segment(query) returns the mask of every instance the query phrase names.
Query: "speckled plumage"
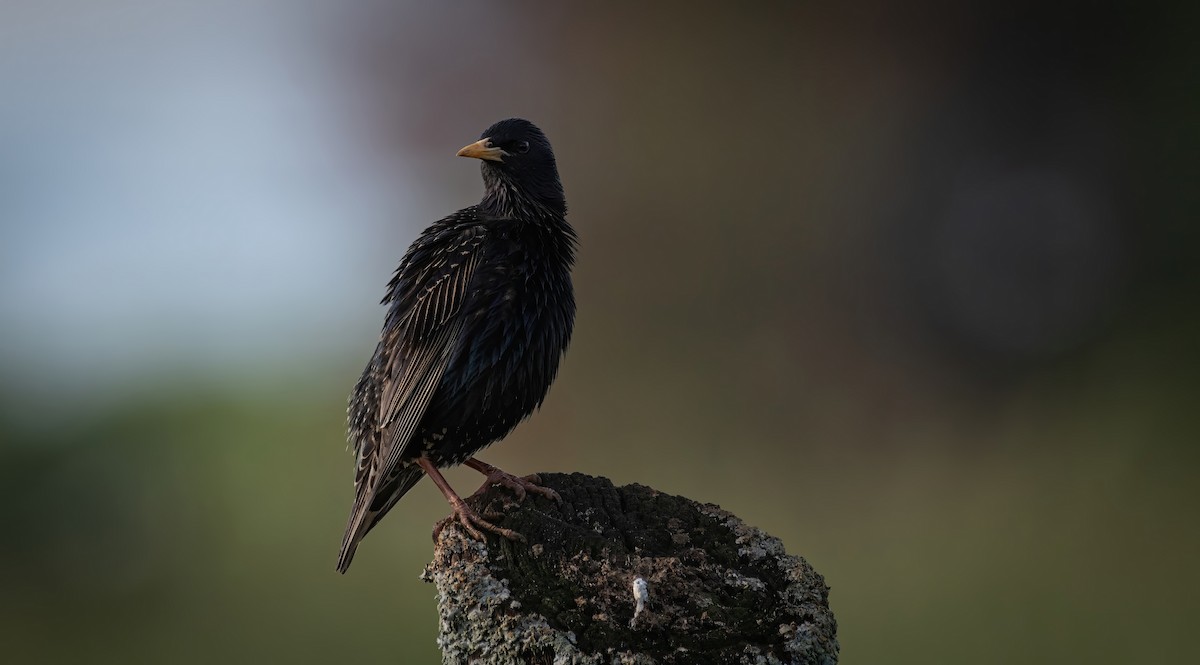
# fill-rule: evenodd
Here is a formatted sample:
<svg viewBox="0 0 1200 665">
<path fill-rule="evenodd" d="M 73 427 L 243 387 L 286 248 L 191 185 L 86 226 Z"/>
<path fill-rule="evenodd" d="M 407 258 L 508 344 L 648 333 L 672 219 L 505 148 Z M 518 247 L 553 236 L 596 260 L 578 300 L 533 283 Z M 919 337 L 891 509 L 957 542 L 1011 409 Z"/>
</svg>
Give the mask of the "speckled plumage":
<svg viewBox="0 0 1200 665">
<path fill-rule="evenodd" d="M 543 402 L 571 336 L 575 309 L 570 273 L 577 236 L 565 219 L 566 205 L 552 150 L 542 132 L 525 120 L 512 119 L 492 125 L 482 136 L 503 152 L 503 161 L 481 161 L 486 193 L 480 204 L 458 211 L 427 228 L 409 248 L 390 283 L 382 303 L 389 307 L 379 342 L 351 396 L 348 411 L 348 436 L 357 454 L 356 497 L 337 566 L 341 572 L 347 570 L 359 541 L 425 473 L 415 463 L 422 455 L 436 467 L 461 464 L 479 450 L 505 436 Z"/>
</svg>

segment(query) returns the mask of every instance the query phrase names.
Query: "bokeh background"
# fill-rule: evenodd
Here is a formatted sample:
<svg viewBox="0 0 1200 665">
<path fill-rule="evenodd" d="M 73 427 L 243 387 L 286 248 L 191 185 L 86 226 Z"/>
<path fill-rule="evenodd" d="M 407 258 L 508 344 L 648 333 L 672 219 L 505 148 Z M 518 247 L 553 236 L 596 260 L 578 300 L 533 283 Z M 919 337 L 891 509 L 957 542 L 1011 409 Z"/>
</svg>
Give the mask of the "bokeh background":
<svg viewBox="0 0 1200 665">
<path fill-rule="evenodd" d="M 6 0 L 0 10 L 0 648 L 9 663 L 437 662 L 434 589 L 416 578 L 431 552 L 430 527 L 448 508 L 430 483 L 419 485 L 367 540 L 347 577 L 333 563 L 351 498 L 352 461 L 343 436 L 343 401 L 376 339 L 384 282 L 422 226 L 479 198 L 478 165 L 452 156 L 494 120 L 519 114 L 541 124 L 554 143 L 582 247 L 575 277 L 580 310 L 574 343 L 544 409 L 485 458 L 512 471 L 577 470 L 717 503 L 780 537 L 828 578 L 846 663 L 1200 662 L 1200 559 L 1196 340 L 1200 332 L 1197 156 L 1200 152 L 1196 3 L 1116 9 L 1010 1 L 923 7 L 912 3 L 694 4 L 264 1 Z M 475 489 L 476 474 L 455 469 L 447 477 L 462 491 Z"/>
</svg>

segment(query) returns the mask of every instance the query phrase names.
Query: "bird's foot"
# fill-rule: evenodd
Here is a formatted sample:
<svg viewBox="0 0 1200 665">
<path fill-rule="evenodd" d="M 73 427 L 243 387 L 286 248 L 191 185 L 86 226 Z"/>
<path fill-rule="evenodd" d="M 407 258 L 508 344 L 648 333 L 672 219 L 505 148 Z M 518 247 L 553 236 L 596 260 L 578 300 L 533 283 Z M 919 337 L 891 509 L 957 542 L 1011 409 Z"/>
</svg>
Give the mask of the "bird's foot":
<svg viewBox="0 0 1200 665">
<path fill-rule="evenodd" d="M 482 516 L 460 500 L 456 503 L 451 503 L 454 513 L 438 522 L 435 526 L 433 532 L 433 539 L 436 543 L 443 529 L 451 522 L 457 520 L 462 527 L 474 538 L 481 541 L 486 540 L 484 530 L 514 541 L 526 542 L 525 538 L 518 532 L 498 526 L 489 521 L 502 518 L 503 514 L 494 512 L 485 512 Z"/>
<path fill-rule="evenodd" d="M 494 485 L 500 485 L 513 491 L 518 504 L 522 503 L 529 492 L 541 495 L 560 503 L 562 499 L 556 491 L 540 484 L 540 477 L 536 474 L 520 477 L 508 473 L 490 464 L 472 458 L 465 463 L 484 474 L 486 478 L 484 482 L 476 492 L 470 496 L 475 497 L 484 494 Z"/>
<path fill-rule="evenodd" d="M 500 513 L 485 512 L 486 519 L 466 504 L 449 485 L 431 460 L 423 457 L 416 459 L 416 463 L 427 474 L 443 494 L 455 513 L 436 524 L 432 534 L 435 544 L 443 529 L 451 520 L 456 519 L 470 535 L 479 540 L 486 540 L 481 529 L 499 535 L 511 540 L 525 541 L 524 537 L 514 531 L 500 527 L 488 521 L 490 519 L 498 519 L 502 517 Z"/>
</svg>

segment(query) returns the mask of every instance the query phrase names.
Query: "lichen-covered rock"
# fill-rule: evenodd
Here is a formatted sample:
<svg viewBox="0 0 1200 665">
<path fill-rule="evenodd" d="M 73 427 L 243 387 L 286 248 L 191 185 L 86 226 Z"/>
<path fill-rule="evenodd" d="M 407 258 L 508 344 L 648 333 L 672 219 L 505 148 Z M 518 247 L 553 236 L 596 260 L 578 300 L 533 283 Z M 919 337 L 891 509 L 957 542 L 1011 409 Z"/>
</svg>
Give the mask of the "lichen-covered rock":
<svg viewBox="0 0 1200 665">
<path fill-rule="evenodd" d="M 507 506 L 500 524 L 526 535 L 527 544 L 492 537 L 485 543 L 471 539 L 453 524 L 444 529 L 423 578 L 437 585 L 441 648 L 445 663 L 625 664 L 784 663 L 832 665 L 837 662 L 836 622 L 828 605 L 828 586 L 802 558 L 787 555 L 781 542 L 711 504 L 701 504 L 639 485 L 616 487 L 608 480 L 579 474 L 543 474 L 540 480 L 563 496 L 562 504 L 531 495 L 521 507 Z M 497 510 L 511 497 L 498 488 L 475 501 L 475 508 Z M 633 581 L 643 579 L 649 594 L 637 616 Z"/>
</svg>

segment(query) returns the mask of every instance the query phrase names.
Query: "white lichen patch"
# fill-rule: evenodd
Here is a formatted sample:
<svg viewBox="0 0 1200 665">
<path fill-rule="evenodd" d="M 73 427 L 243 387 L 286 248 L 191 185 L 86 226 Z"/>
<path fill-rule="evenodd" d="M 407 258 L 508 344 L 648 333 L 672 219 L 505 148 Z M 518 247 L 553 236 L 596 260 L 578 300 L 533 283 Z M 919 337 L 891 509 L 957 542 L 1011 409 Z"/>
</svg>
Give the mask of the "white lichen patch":
<svg viewBox="0 0 1200 665">
<path fill-rule="evenodd" d="M 646 604 L 649 599 L 649 593 L 646 581 L 641 577 L 635 577 L 631 583 L 635 605 L 634 615 L 630 622 L 631 628 L 635 625 L 639 616 L 645 609 Z"/>
<path fill-rule="evenodd" d="M 741 589 L 749 589 L 759 591 L 766 589 L 766 584 L 761 580 L 755 577 L 747 576 L 742 575 L 734 570 L 730 569 L 725 572 L 725 583 L 730 586 Z"/>
<path fill-rule="evenodd" d="M 610 661 L 602 656 L 585 654 L 574 646 L 575 634 L 556 631 L 540 615 L 515 613 L 507 583 L 493 576 L 487 565 L 487 549 L 479 542 L 464 536 L 456 525 L 451 524 L 443 531 L 438 544 L 438 553 L 447 562 L 430 564 L 421 577 L 438 587 L 439 635 L 437 643 L 442 652 L 444 665 L 465 665 L 480 662 L 524 662 L 528 653 L 548 652 L 555 654 L 555 664 L 601 665 Z"/>
</svg>

